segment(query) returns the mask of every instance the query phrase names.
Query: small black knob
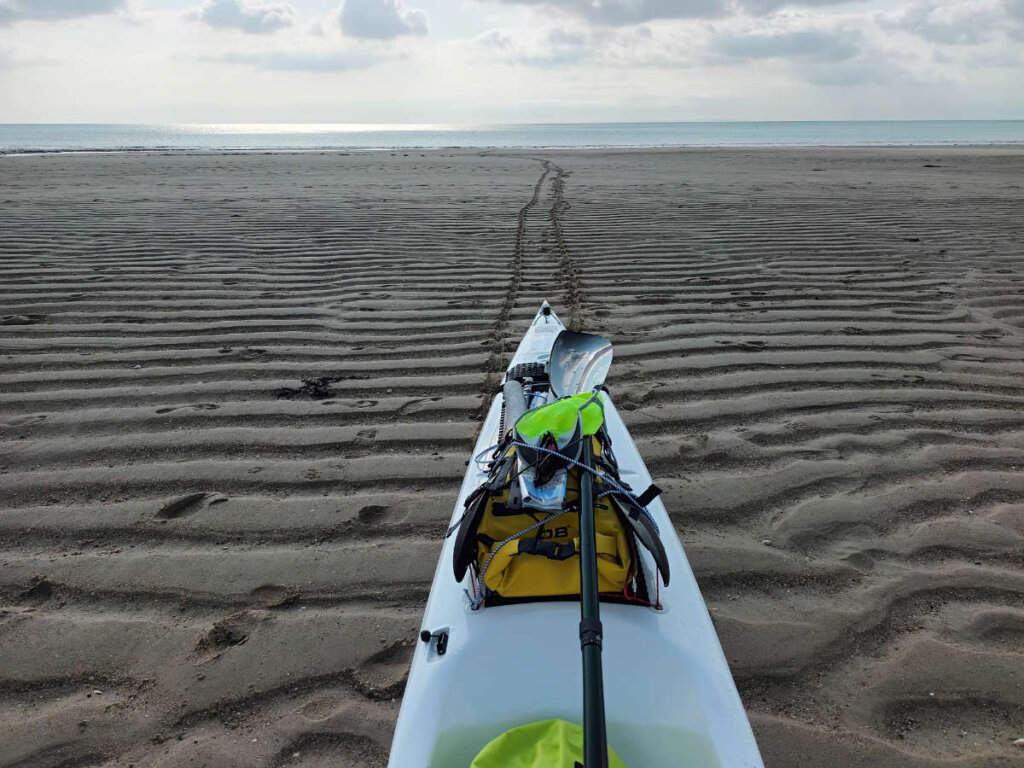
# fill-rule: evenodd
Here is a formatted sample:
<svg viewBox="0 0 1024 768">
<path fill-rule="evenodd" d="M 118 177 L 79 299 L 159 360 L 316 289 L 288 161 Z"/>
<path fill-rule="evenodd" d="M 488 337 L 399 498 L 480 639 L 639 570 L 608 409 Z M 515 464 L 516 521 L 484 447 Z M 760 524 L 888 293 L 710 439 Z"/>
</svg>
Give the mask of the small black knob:
<svg viewBox="0 0 1024 768">
<path fill-rule="evenodd" d="M 429 644 L 432 639 L 436 638 L 436 651 L 439 656 L 445 655 L 447 649 L 448 637 L 448 632 L 443 630 L 433 633 L 428 630 L 423 630 L 420 634 L 420 639 L 424 642 Z"/>
</svg>

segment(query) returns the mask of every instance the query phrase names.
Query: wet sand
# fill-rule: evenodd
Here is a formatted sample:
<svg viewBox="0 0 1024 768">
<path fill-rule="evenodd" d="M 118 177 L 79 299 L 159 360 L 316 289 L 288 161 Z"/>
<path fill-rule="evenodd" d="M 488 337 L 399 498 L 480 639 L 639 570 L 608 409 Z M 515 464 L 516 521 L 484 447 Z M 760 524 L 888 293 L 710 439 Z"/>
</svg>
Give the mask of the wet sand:
<svg viewBox="0 0 1024 768">
<path fill-rule="evenodd" d="M 416 630 L 485 395 L 543 297 L 576 326 L 605 333 L 617 346 L 610 387 L 665 497 L 703 590 L 768 766 L 1018 766 L 1024 756 L 1011 742 L 1024 728 L 1024 150 L 957 148 L 308 154 L 254 155 L 118 154 L 0 158 L 0 758 L 2 766 L 384 766 Z"/>
</svg>

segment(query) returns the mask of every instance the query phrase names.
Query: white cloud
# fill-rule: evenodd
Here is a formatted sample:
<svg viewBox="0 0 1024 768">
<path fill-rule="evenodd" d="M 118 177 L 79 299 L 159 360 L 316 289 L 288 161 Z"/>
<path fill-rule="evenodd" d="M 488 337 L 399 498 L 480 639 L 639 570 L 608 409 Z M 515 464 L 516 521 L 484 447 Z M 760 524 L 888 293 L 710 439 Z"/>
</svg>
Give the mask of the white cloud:
<svg viewBox="0 0 1024 768">
<path fill-rule="evenodd" d="M 982 0 L 967 0 L 963 2 L 949 2 L 942 4 L 931 1 L 917 2 L 900 13 L 879 16 L 879 23 L 888 30 L 909 32 L 932 43 L 947 45 L 976 45 L 991 40 L 1016 10 L 1013 0 L 1003 3 L 986 2 Z"/>
<path fill-rule="evenodd" d="M 871 21 L 863 16 L 829 14 L 818 12 L 791 12 L 776 14 L 769 21 L 739 18 L 728 24 L 719 24 L 709 39 L 705 63 L 762 76 L 769 73 L 793 84 L 802 83 L 830 89 L 871 86 L 903 86 L 936 80 L 935 62 L 921 46 L 892 45 Z"/>
<path fill-rule="evenodd" d="M 817 29 L 802 29 L 793 31 L 724 35 L 717 38 L 715 50 L 722 58 L 743 61 L 753 59 L 780 58 L 793 59 L 807 58 L 825 61 L 841 61 L 849 59 L 860 52 L 860 34 L 843 30 L 828 31 Z"/>
<path fill-rule="evenodd" d="M 203 7 L 195 10 L 188 16 L 194 20 L 203 22 L 210 26 L 218 28 L 234 29 L 250 34 L 269 34 L 293 25 L 295 18 L 295 9 L 285 2 L 259 2 L 255 0 L 211 0 Z"/>
<path fill-rule="evenodd" d="M 54 58 L 26 55 L 23 46 L 21 49 L 8 45 L 0 41 L 0 71 L 18 68 L 41 66 L 51 66 L 60 64 L 60 61 Z"/>
<path fill-rule="evenodd" d="M 738 0 L 737 5 L 750 14 L 761 15 L 769 14 L 785 7 L 820 8 L 841 5 L 851 2 L 851 0 Z"/>
<path fill-rule="evenodd" d="M 890 84 L 898 79 L 906 77 L 906 73 L 888 64 L 865 58 L 859 58 L 854 60 L 840 62 L 825 66 L 812 68 L 804 73 L 806 80 L 812 84 L 828 87 L 846 87 Z"/>
<path fill-rule="evenodd" d="M 364 51 L 328 51 L 324 52 L 283 50 L 271 50 L 259 52 L 237 52 L 225 54 L 215 59 L 220 62 L 252 66 L 258 69 L 277 71 L 324 72 L 338 72 L 365 69 L 381 59 Z"/>
<path fill-rule="evenodd" d="M 507 63 L 541 67 L 554 67 L 575 64 L 593 56 L 594 50 L 585 34 L 556 27 L 541 35 L 533 34 L 526 38 L 514 37 L 507 33 L 499 30 L 491 30 L 480 35 L 473 41 L 474 45 L 485 57 Z"/>
<path fill-rule="evenodd" d="M 404 0 L 210 0 L 0 0 L 5 24 L 26 18 L 51 19 L 106 13 L 86 20 L 0 28 L 0 112 L 18 121 L 272 121 L 276 120 L 449 122 L 617 120 L 976 118 L 1018 118 L 1024 108 L 1024 0 L 861 0 L 840 6 L 820 0 Z M 228 28 L 215 34 L 195 20 L 218 7 Z M 138 9 L 136 26 L 123 23 L 133 6 Z"/>
<path fill-rule="evenodd" d="M 0 26 L 7 25 L 26 20 L 51 21 L 111 13 L 120 9 L 125 5 L 125 0 L 0 0 Z"/>
<path fill-rule="evenodd" d="M 417 36 L 426 35 L 428 30 L 428 17 L 424 11 L 406 6 L 403 0 L 345 0 L 337 16 L 343 32 L 350 37 L 384 40 L 408 35 Z"/>
<path fill-rule="evenodd" d="M 682 20 L 612 28 L 586 25 L 577 29 L 527 27 L 516 31 L 490 30 L 473 41 L 477 52 L 495 61 L 543 67 L 588 63 L 619 69 L 638 67 L 667 68 L 690 68 L 700 65 L 715 67 L 733 67 L 754 61 L 775 60 L 779 63 L 813 62 L 813 67 L 850 60 L 864 53 L 865 42 L 860 31 L 797 16 L 775 18 L 770 28 L 761 21 L 753 22 L 749 17 L 724 20 L 713 25 L 697 20 Z"/>
<path fill-rule="evenodd" d="M 723 16 L 729 11 L 731 4 L 726 0 L 499 0 L 504 3 L 518 5 L 542 6 L 551 9 L 559 10 L 597 24 L 616 26 L 636 24 L 658 19 L 691 18 L 711 18 Z"/>
<path fill-rule="evenodd" d="M 609 26 L 624 26 L 669 19 L 711 19 L 728 18 L 739 12 L 760 16 L 770 14 L 784 7 L 823 7 L 845 4 L 852 0 L 497 0 L 508 5 L 534 6 L 557 11 L 584 19 L 592 23 Z"/>
</svg>

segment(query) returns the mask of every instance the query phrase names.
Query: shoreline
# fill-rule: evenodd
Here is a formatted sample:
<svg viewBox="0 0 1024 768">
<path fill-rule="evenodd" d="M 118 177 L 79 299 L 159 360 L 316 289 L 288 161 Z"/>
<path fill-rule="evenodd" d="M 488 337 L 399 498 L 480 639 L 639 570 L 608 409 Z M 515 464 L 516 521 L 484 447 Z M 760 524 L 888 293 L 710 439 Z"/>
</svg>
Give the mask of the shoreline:
<svg viewBox="0 0 1024 768">
<path fill-rule="evenodd" d="M 917 149 L 1024 149 L 1024 141 L 1002 142 L 946 142 L 831 144 L 703 144 L 611 145 L 566 146 L 562 145 L 482 145 L 420 146 L 413 145 L 369 147 L 365 146 L 313 147 L 308 148 L 276 147 L 233 148 L 171 147 L 78 148 L 62 149 L 22 149 L 0 150 L 0 157 L 22 156 L 120 154 L 245 155 L 276 154 L 344 154 L 410 151 L 424 152 L 457 151 L 462 152 L 485 151 L 489 152 L 504 151 L 584 152 L 619 151 L 648 152 L 690 150 L 768 150 Z"/>
</svg>

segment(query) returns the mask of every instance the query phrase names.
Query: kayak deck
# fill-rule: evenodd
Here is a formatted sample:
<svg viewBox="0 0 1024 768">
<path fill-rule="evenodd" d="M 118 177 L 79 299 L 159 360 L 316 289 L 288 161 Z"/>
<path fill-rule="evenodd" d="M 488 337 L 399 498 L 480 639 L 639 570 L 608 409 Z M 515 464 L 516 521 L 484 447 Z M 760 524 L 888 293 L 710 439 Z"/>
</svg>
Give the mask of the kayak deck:
<svg viewBox="0 0 1024 768">
<path fill-rule="evenodd" d="M 472 610 L 465 591 L 473 589 L 470 575 L 457 584 L 452 571 L 454 536 L 445 540 L 425 612 L 422 629 L 448 633 L 446 653 L 439 654 L 435 643 L 418 643 L 392 747 L 389 768 L 461 768 L 469 765 L 485 744 L 508 729 L 531 722 L 559 718 L 579 723 L 582 718 L 582 685 L 578 631 L 579 601 L 533 602 Z M 602 602 L 604 677 L 608 741 L 629 768 L 693 767 L 756 768 L 762 765 L 751 729 L 693 574 L 661 499 L 647 505 L 659 528 L 672 570 L 671 587 L 660 587 L 661 608 Z M 651 478 L 609 396 L 604 415 L 623 481 L 638 489 L 646 488 Z M 541 309 L 511 363 L 544 362 L 562 325 L 554 314 Z M 490 406 L 474 455 L 497 443 L 503 403 L 499 392 Z M 452 516 L 453 525 L 462 515 L 464 499 L 486 478 L 486 470 L 471 461 Z M 642 551 L 643 568 L 652 575 L 655 571 L 650 555 Z"/>
</svg>

